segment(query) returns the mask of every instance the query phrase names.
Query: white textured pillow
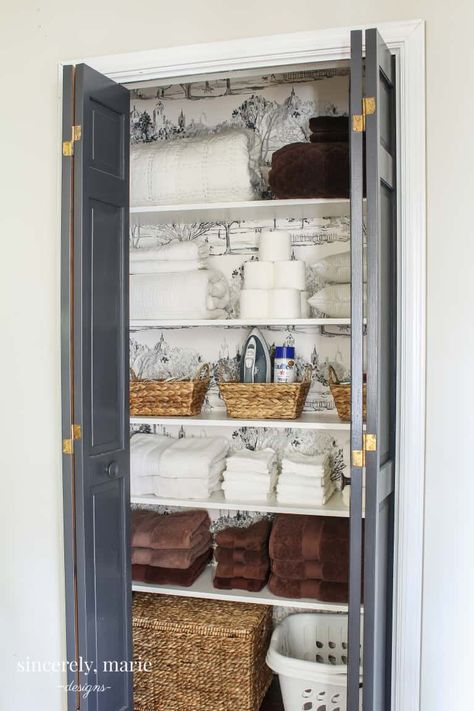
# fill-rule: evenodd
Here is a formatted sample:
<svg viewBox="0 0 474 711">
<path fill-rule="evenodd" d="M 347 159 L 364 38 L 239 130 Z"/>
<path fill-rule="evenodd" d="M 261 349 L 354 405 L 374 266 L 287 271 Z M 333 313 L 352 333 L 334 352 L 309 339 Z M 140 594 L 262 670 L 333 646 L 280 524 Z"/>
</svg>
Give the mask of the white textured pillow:
<svg viewBox="0 0 474 711">
<path fill-rule="evenodd" d="M 349 318 L 351 314 L 351 291 L 350 284 L 335 284 L 326 287 L 314 294 L 308 301 L 309 305 L 331 318 Z M 366 287 L 364 284 L 364 306 L 366 303 L 367 296 Z"/>
<path fill-rule="evenodd" d="M 328 282 L 342 284 L 350 282 L 351 278 L 351 262 L 350 251 L 335 254 L 327 257 L 315 263 L 312 267 L 317 274 L 324 280 Z M 367 282 L 367 270 L 365 261 L 364 259 L 363 276 L 363 281 Z"/>
<path fill-rule="evenodd" d="M 218 132 L 171 140 L 132 146 L 130 154 L 131 191 L 131 206 L 235 201 L 243 201 L 255 199 L 255 177 L 251 157 L 252 146 L 255 139 L 254 132 L 243 129 L 228 129 Z"/>
</svg>

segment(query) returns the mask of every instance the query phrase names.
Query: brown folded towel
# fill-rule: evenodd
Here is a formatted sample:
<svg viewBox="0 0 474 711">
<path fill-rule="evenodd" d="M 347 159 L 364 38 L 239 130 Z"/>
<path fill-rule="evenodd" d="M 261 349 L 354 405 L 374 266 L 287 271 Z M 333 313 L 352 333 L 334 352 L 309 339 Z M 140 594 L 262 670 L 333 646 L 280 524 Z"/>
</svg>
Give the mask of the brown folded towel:
<svg viewBox="0 0 474 711">
<path fill-rule="evenodd" d="M 160 514 L 147 510 L 132 510 L 131 529 L 132 547 L 160 549 L 191 549 L 201 540 L 202 531 L 210 526 L 210 521 L 207 511 L 201 510 L 180 511 L 172 514 Z"/>
<path fill-rule="evenodd" d="M 220 546 L 228 548 L 236 548 L 243 549 L 247 551 L 261 551 L 267 543 L 271 528 L 271 522 L 267 519 L 263 519 L 245 528 L 231 527 L 218 532 L 215 537 L 216 543 Z"/>
<path fill-rule="evenodd" d="M 315 560 L 325 563 L 337 563 L 348 560 L 349 550 L 349 519 L 303 515 L 280 514 L 275 518 L 269 544 L 269 553 L 271 558 L 277 560 L 292 560 L 296 561 Z"/>
<path fill-rule="evenodd" d="M 313 140 L 313 136 L 318 138 L 324 136 L 327 142 L 342 141 L 349 142 L 349 116 L 319 116 L 317 117 L 312 117 L 309 121 L 309 127 L 312 132 L 311 140 Z"/>
<path fill-rule="evenodd" d="M 300 581 L 310 579 L 317 579 L 328 582 L 347 583 L 349 574 L 349 560 L 347 559 L 329 563 L 322 563 L 319 561 L 272 560 L 271 567 L 273 573 L 280 578 Z"/>
<path fill-rule="evenodd" d="M 220 578 L 241 578 L 257 580 L 266 580 L 270 571 L 269 561 L 268 562 L 253 564 L 231 563 L 219 562 L 216 571 L 216 576 Z"/>
<path fill-rule="evenodd" d="M 143 582 L 152 584 L 169 585 L 177 585 L 185 587 L 191 586 L 202 573 L 212 556 L 212 549 L 208 549 L 204 554 L 197 558 L 189 568 L 180 570 L 176 569 L 142 565 L 132 565 L 132 580 L 139 582 Z"/>
<path fill-rule="evenodd" d="M 266 545 L 259 551 L 249 551 L 238 548 L 226 548 L 220 545 L 215 548 L 214 554 L 217 561 L 220 562 L 229 564 L 238 563 L 255 565 L 256 564 L 265 563 L 269 564 L 268 550 Z"/>
<path fill-rule="evenodd" d="M 275 595 L 281 597 L 298 599 L 303 598 L 307 598 L 316 599 L 322 602 L 343 603 L 348 602 L 348 585 L 334 582 L 327 582 L 318 580 L 292 581 L 286 580 L 272 574 L 269 579 L 268 586 L 269 590 Z"/>
<path fill-rule="evenodd" d="M 218 589 L 239 589 L 251 592 L 259 592 L 265 585 L 265 580 L 252 580 L 240 577 L 230 578 L 220 578 L 216 576 L 213 581 L 214 587 Z"/>
<path fill-rule="evenodd" d="M 295 143 L 287 145 L 274 152 L 272 158 L 272 165 L 269 175 L 269 184 L 275 197 L 280 199 L 335 198 L 348 198 L 350 193 L 349 166 L 349 145 L 346 141 L 332 143 Z"/>
<path fill-rule="evenodd" d="M 207 528 L 199 533 L 199 541 L 193 548 L 187 549 L 161 549 L 161 550 L 149 548 L 132 548 L 132 564 L 137 564 L 177 569 L 185 569 L 191 566 L 194 561 L 200 556 L 204 554 L 210 546 L 212 541 L 212 536 Z"/>
<path fill-rule="evenodd" d="M 343 142 L 348 143 L 349 139 L 348 133 L 340 132 L 330 132 L 323 131 L 316 133 L 311 133 L 310 138 L 311 143 L 326 143 Z"/>
</svg>

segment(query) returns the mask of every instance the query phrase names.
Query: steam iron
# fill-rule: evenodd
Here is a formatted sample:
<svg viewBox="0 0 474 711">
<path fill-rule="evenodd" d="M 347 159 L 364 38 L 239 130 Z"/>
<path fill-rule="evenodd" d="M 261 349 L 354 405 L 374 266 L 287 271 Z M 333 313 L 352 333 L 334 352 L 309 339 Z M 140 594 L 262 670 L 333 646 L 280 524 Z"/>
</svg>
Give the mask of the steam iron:
<svg viewBox="0 0 474 711">
<path fill-rule="evenodd" d="M 240 381 L 246 383 L 264 383 L 271 382 L 271 368 L 270 351 L 259 329 L 255 328 L 251 332 L 244 346 L 243 355 L 240 366 Z"/>
</svg>

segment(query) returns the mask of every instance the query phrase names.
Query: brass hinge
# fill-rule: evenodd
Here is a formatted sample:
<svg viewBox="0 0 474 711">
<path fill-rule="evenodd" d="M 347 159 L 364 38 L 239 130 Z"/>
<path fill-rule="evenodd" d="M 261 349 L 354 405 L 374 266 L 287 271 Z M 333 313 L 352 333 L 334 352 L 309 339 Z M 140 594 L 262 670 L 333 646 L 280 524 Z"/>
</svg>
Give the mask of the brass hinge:
<svg viewBox="0 0 474 711">
<path fill-rule="evenodd" d="M 354 114 L 352 117 L 352 130 L 355 132 L 365 132 L 366 128 L 366 116 L 368 115 L 375 114 L 376 108 L 376 102 L 375 97 L 364 97 L 362 100 L 362 114 Z"/>
<path fill-rule="evenodd" d="M 63 141 L 63 155 L 68 158 L 74 154 L 74 143 L 80 140 L 82 135 L 82 129 L 81 125 L 73 125 L 71 131 L 71 141 Z"/>
<path fill-rule="evenodd" d="M 355 467 L 361 468 L 365 467 L 366 463 L 366 459 L 365 452 L 375 452 L 377 449 L 377 436 L 374 434 L 363 434 L 363 450 L 352 450 L 352 465 Z"/>
<path fill-rule="evenodd" d="M 352 450 L 352 464 L 354 467 L 363 468 L 365 465 L 365 450 Z"/>
<path fill-rule="evenodd" d="M 376 434 L 364 434 L 363 439 L 364 437 L 364 447 L 365 451 L 371 452 L 375 452 L 377 449 L 377 438 Z"/>
<path fill-rule="evenodd" d="M 71 438 L 63 439 L 63 453 L 65 454 L 72 455 L 74 451 L 74 440 L 80 440 L 82 435 L 81 430 L 81 426 L 77 424 L 71 424 Z"/>
</svg>

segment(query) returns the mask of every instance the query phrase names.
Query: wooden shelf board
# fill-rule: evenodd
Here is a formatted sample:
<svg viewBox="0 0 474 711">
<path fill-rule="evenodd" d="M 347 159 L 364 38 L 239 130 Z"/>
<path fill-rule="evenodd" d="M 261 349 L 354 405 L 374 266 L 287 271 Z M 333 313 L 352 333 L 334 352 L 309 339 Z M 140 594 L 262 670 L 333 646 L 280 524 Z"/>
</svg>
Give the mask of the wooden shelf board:
<svg viewBox="0 0 474 711">
<path fill-rule="evenodd" d="M 153 495 L 131 496 L 131 504 L 141 505 L 169 506 L 211 510 L 230 510 L 296 514 L 320 516 L 343 517 L 349 517 L 349 509 L 344 505 L 341 492 L 335 492 L 326 505 L 318 506 L 287 504 L 277 502 L 275 496 L 269 497 L 268 501 L 255 502 L 251 501 L 230 501 L 225 499 L 223 490 L 212 494 L 210 498 L 205 500 L 192 500 L 184 498 L 172 499 Z"/>
<path fill-rule="evenodd" d="M 228 417 L 224 410 L 205 412 L 193 417 L 161 417 L 131 416 L 130 425 L 162 425 L 218 427 L 231 427 L 235 428 L 252 427 L 285 428 L 309 430 L 350 431 L 350 422 L 342 422 L 336 413 L 328 412 L 303 413 L 297 420 L 241 419 Z"/>
<path fill-rule="evenodd" d="M 351 318 L 309 318 L 307 319 L 293 319 L 289 320 L 275 319 L 215 319 L 217 320 L 207 319 L 202 320 L 196 319 L 184 319 L 180 320 L 166 319 L 142 319 L 130 321 L 130 330 L 136 330 L 162 328 L 203 327 L 219 327 L 236 328 L 260 326 L 268 326 L 270 327 L 279 326 L 283 328 L 296 327 L 317 327 L 340 326 L 350 326 L 351 322 Z"/>
<path fill-rule="evenodd" d="M 277 597 L 270 592 L 267 587 L 256 593 L 238 590 L 218 590 L 213 587 L 214 566 L 210 564 L 192 586 L 188 588 L 172 585 L 156 585 L 144 583 L 132 582 L 132 591 L 180 596 L 234 601 L 288 607 L 296 607 L 304 609 L 334 612 L 348 612 L 348 604 L 333 604 L 305 598 L 297 600 Z"/>
</svg>

